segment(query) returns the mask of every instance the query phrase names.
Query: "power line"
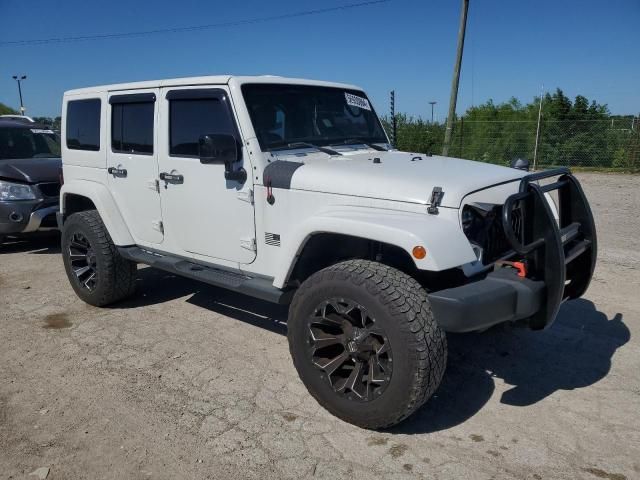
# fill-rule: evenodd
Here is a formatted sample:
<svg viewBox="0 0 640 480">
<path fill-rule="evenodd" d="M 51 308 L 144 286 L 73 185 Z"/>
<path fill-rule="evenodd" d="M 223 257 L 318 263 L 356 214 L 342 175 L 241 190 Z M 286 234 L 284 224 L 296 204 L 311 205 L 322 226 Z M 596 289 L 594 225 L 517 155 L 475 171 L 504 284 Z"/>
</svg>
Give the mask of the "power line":
<svg viewBox="0 0 640 480">
<path fill-rule="evenodd" d="M 171 33 L 178 33 L 239 26 L 307 16 L 345 10 L 389 2 L 391 0 L 371 0 L 358 3 L 354 3 L 340 6 L 295 12 L 276 15 L 211 24 L 151 30 L 146 31 L 106 34 L 100 34 L 81 36 L 72 36 L 42 39 L 31 39 L 7 41 L 0 42 L 0 46 L 17 46 L 38 45 L 79 41 L 86 41 L 108 39 L 113 39 Z"/>
</svg>

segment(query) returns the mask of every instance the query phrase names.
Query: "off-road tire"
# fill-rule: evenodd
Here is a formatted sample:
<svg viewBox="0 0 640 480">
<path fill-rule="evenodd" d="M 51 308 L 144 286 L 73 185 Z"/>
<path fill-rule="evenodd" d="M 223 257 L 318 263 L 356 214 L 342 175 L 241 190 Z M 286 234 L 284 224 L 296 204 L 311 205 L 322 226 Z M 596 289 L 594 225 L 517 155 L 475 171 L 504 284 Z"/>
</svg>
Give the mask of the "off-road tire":
<svg viewBox="0 0 640 480">
<path fill-rule="evenodd" d="M 123 258 L 118 252 L 97 210 L 91 210 L 72 214 L 64 223 L 61 240 L 63 261 L 70 282 L 77 295 L 85 302 L 91 305 L 99 307 L 106 306 L 124 299 L 134 294 L 137 271 L 136 263 Z M 77 281 L 71 265 L 69 246 L 72 236 L 79 231 L 90 243 L 95 254 L 97 276 L 95 289 L 91 291 L 85 288 Z"/>
<path fill-rule="evenodd" d="M 314 274 L 303 283 L 297 291 L 290 307 L 288 322 L 288 339 L 293 362 L 302 381 L 312 396 L 329 412 L 345 421 L 365 428 L 376 429 L 388 428 L 404 420 L 426 402 L 438 388 L 445 372 L 447 355 L 446 335 L 434 319 L 426 292 L 416 280 L 397 269 L 375 262 L 364 260 L 349 260 L 326 268 Z M 337 394 L 310 357 L 310 337 L 307 320 L 319 303 L 335 296 L 348 298 L 363 306 L 385 330 L 393 353 L 393 367 L 389 384 L 379 397 L 366 402 L 349 400 Z"/>
</svg>

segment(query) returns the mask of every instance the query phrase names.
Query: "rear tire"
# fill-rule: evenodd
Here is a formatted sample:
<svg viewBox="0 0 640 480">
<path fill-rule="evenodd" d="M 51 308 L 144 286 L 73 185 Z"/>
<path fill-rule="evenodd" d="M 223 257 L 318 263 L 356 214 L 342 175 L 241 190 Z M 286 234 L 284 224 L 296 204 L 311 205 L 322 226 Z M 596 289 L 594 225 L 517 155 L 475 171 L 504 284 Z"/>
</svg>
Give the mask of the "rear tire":
<svg viewBox="0 0 640 480">
<path fill-rule="evenodd" d="M 440 384 L 446 367 L 447 350 L 445 334 L 436 323 L 431 311 L 426 292 L 415 279 L 394 268 L 375 262 L 363 260 L 351 260 L 331 266 L 314 274 L 302 284 L 296 293 L 290 308 L 288 323 L 288 340 L 293 361 L 301 379 L 312 396 L 331 413 L 345 421 L 366 428 L 377 429 L 390 427 L 404 420 L 428 400 Z"/>
<path fill-rule="evenodd" d="M 121 257 L 97 211 L 91 210 L 73 214 L 65 221 L 62 232 L 62 252 L 65 269 L 70 282 L 77 295 L 85 302 L 91 305 L 101 307 L 124 299 L 132 295 L 134 291 L 137 272 L 137 264 Z"/>
</svg>

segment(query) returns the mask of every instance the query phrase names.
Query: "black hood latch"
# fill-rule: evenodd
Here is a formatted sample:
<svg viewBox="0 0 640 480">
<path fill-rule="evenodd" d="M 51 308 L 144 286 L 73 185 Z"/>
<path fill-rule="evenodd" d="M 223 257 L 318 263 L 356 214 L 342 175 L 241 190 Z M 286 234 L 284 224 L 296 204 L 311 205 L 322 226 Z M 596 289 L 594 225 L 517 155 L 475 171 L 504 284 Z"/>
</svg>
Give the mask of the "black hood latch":
<svg viewBox="0 0 640 480">
<path fill-rule="evenodd" d="M 433 188 L 431 195 L 430 204 L 427 210 L 428 214 L 437 215 L 439 212 L 438 208 L 442 201 L 443 195 L 444 197 L 444 192 L 440 186 L 437 186 Z"/>
</svg>

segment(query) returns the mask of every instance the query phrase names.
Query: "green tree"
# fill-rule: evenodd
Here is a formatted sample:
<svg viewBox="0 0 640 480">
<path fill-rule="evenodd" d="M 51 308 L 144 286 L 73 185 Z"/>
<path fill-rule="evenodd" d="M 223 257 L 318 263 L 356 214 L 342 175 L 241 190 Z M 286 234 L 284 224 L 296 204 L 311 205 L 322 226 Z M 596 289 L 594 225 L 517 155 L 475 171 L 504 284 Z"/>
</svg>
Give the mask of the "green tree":
<svg viewBox="0 0 640 480">
<path fill-rule="evenodd" d="M 8 106 L 2 103 L 0 103 L 0 115 L 7 115 L 12 114 L 14 115 L 18 113 L 15 110 Z"/>
<path fill-rule="evenodd" d="M 46 125 L 55 130 L 59 130 L 60 128 L 61 116 L 60 118 L 59 116 L 54 118 L 50 117 L 33 117 L 34 121 L 41 124 Z"/>
</svg>

